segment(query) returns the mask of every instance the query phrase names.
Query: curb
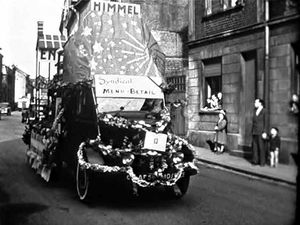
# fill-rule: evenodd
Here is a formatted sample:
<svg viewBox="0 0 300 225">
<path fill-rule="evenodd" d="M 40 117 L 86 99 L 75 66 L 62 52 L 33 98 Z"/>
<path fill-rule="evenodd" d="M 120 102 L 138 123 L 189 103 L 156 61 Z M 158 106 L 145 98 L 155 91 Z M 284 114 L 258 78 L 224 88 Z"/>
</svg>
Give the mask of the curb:
<svg viewBox="0 0 300 225">
<path fill-rule="evenodd" d="M 257 173 L 255 172 L 249 171 L 235 167 L 226 165 L 220 163 L 214 162 L 196 157 L 195 159 L 202 164 L 219 169 L 224 169 L 228 171 L 232 171 L 236 172 L 241 175 L 251 176 L 252 177 L 261 179 L 275 182 L 285 184 L 291 186 L 296 187 L 296 182 L 291 181 L 284 179 L 271 176 L 264 174 Z"/>
</svg>

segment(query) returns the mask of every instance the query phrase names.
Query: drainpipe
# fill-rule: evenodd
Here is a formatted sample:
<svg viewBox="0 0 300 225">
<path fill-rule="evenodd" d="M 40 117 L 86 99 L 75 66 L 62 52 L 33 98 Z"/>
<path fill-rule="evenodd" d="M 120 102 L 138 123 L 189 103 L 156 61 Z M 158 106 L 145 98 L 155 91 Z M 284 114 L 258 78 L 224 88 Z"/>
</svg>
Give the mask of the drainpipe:
<svg viewBox="0 0 300 225">
<path fill-rule="evenodd" d="M 264 93 L 265 107 L 267 111 L 265 120 L 265 127 L 267 131 L 269 130 L 270 126 L 270 93 L 269 74 L 269 62 L 270 42 L 270 31 L 268 21 L 269 23 L 269 0 L 265 0 L 265 33 L 265 66 L 264 70 L 265 74 L 264 79 Z"/>
</svg>

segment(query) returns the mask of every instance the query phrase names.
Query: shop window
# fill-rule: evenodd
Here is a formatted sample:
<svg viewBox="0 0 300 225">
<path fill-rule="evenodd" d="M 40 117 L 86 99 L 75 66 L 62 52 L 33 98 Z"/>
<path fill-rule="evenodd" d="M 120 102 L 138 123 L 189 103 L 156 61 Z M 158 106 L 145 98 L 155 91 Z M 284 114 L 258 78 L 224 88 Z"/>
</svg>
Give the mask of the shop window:
<svg viewBox="0 0 300 225">
<path fill-rule="evenodd" d="M 202 92 L 203 100 L 202 108 L 205 109 L 220 109 L 222 106 L 222 79 L 221 58 L 214 58 L 207 60 L 203 61 L 203 67 L 204 83 L 204 87 Z"/>
<path fill-rule="evenodd" d="M 205 11 L 206 15 L 210 15 L 215 13 L 227 10 L 243 5 L 243 1 L 245 0 L 205 0 Z"/>
<path fill-rule="evenodd" d="M 186 88 L 186 77 L 184 76 L 175 76 L 171 77 L 168 77 L 167 79 L 167 83 L 171 83 L 173 84 L 175 88 L 175 92 L 185 92 Z"/>
</svg>

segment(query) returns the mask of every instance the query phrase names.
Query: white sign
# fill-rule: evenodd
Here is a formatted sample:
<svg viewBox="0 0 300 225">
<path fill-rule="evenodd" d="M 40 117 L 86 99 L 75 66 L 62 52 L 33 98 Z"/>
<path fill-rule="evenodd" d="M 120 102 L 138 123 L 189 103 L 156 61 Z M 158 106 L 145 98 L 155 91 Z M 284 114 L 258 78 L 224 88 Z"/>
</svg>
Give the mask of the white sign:
<svg viewBox="0 0 300 225">
<path fill-rule="evenodd" d="M 124 111 L 140 111 L 145 101 L 145 99 L 139 99 L 121 98 L 97 98 L 97 103 L 99 112 L 103 112 L 118 111 L 122 106 L 124 109 Z"/>
<path fill-rule="evenodd" d="M 38 49 L 37 52 L 37 70 L 39 71 L 39 75 L 44 77 L 48 79 L 48 78 L 52 79 L 54 74 L 56 73 L 57 69 L 55 65 L 57 61 L 57 54 L 56 50 L 50 49 Z"/>
<path fill-rule="evenodd" d="M 114 75 L 95 75 L 95 81 L 96 97 L 104 97 L 127 98 L 146 98 L 163 99 L 164 97 L 163 93 L 161 89 L 156 82 L 150 78 L 146 76 Z"/>
<path fill-rule="evenodd" d="M 167 135 L 166 134 L 150 132 L 146 132 L 146 134 L 144 142 L 144 147 L 142 148 L 147 149 L 161 151 L 165 152 L 167 139 Z"/>
<path fill-rule="evenodd" d="M 47 61 L 47 62 L 51 61 L 55 62 L 56 60 L 57 52 L 56 54 L 56 49 L 39 49 L 39 57 L 40 55 L 39 60 L 42 61 Z"/>
<path fill-rule="evenodd" d="M 93 0 L 91 3 L 91 10 L 94 11 L 104 12 L 116 14 L 116 13 L 123 14 L 136 15 L 140 16 L 141 14 L 140 9 L 140 5 L 136 4 L 121 3 L 117 2 L 103 1 L 97 0 Z"/>
</svg>

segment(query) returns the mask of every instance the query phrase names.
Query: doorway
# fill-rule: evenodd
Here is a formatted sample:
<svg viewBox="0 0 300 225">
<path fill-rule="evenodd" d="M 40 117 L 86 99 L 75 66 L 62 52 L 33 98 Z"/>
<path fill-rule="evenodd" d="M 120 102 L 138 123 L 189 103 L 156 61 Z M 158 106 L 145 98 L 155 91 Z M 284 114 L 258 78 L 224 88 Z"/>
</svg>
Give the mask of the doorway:
<svg viewBox="0 0 300 225">
<path fill-rule="evenodd" d="M 239 131 L 240 135 L 239 142 L 239 146 L 244 150 L 248 150 L 251 148 L 252 140 L 252 120 L 254 108 L 254 102 L 257 95 L 257 58 L 256 51 L 250 51 L 241 54 L 241 74 L 240 97 L 240 107 L 239 116 L 240 120 Z"/>
</svg>

